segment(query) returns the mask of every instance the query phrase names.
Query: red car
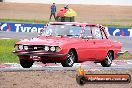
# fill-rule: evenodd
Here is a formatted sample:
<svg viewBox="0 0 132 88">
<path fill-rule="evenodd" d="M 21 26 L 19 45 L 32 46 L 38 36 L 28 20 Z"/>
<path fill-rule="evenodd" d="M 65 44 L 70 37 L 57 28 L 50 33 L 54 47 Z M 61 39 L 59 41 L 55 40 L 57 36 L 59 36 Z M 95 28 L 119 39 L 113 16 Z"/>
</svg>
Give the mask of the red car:
<svg viewBox="0 0 132 88">
<path fill-rule="evenodd" d="M 111 66 L 113 60 L 117 58 L 118 54 L 121 50 L 121 45 L 119 42 L 113 41 L 109 39 L 106 30 L 105 32 L 105 27 L 104 27 L 100 25 L 95 25 L 86 23 L 70 22 L 52 22 L 48 23 L 39 37 L 31 39 L 25 39 L 20 41 L 15 44 L 15 51 L 12 52 L 17 55 L 20 59 L 20 63 L 23 68 L 29 68 L 33 65 L 34 61 L 39 61 L 43 63 L 61 63 L 63 67 L 72 67 L 74 63 L 79 62 L 89 61 L 100 62 L 103 67 L 107 67 Z"/>
</svg>

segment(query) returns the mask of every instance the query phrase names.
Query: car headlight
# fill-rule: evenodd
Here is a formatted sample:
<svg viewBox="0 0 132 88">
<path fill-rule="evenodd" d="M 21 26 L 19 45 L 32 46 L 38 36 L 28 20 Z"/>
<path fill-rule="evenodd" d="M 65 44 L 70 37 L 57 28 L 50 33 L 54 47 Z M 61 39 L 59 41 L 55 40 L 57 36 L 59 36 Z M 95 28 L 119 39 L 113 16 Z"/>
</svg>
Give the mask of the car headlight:
<svg viewBox="0 0 132 88">
<path fill-rule="evenodd" d="M 61 50 L 62 49 L 58 46 L 45 46 L 44 49 L 46 51 L 56 52 L 60 52 Z"/>
<path fill-rule="evenodd" d="M 56 52 L 56 49 L 53 45 L 50 49 L 50 51 L 54 52 L 55 50 Z"/>
<path fill-rule="evenodd" d="M 60 52 L 61 50 L 61 48 L 57 46 L 56 48 L 56 52 Z"/>
<path fill-rule="evenodd" d="M 15 45 L 14 49 L 16 50 L 20 49 L 18 47 L 18 45 Z"/>
<path fill-rule="evenodd" d="M 28 46 L 24 46 L 24 50 L 28 50 Z"/>
<path fill-rule="evenodd" d="M 23 50 L 23 45 L 20 45 L 18 46 L 19 50 Z"/>
<path fill-rule="evenodd" d="M 45 46 L 44 50 L 45 48 L 45 51 L 49 51 L 49 46 Z"/>
</svg>

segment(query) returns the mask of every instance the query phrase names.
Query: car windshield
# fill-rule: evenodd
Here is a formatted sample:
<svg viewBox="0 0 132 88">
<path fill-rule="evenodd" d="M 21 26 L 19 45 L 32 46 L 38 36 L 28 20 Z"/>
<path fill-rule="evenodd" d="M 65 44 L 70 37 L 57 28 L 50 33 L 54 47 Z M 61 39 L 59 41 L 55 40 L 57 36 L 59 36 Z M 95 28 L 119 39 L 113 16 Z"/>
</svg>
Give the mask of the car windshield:
<svg viewBox="0 0 132 88">
<path fill-rule="evenodd" d="M 64 36 L 75 37 L 79 37 L 82 30 L 82 27 L 81 26 L 67 25 L 62 24 L 64 25 L 60 25 L 56 24 L 58 25 L 48 25 L 45 29 L 42 34 L 42 36 Z"/>
</svg>

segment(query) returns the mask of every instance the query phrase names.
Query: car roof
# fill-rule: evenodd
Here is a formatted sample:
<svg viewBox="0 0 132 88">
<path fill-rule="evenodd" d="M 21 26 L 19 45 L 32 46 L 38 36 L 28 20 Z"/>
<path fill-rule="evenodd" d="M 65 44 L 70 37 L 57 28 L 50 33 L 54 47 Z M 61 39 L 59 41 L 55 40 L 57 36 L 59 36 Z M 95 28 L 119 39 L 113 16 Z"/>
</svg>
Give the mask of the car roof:
<svg viewBox="0 0 132 88">
<path fill-rule="evenodd" d="M 62 24 L 69 24 L 73 25 L 86 26 L 98 26 L 95 24 L 84 23 L 76 22 L 49 22 L 49 24 L 59 24 L 57 25 Z"/>
</svg>

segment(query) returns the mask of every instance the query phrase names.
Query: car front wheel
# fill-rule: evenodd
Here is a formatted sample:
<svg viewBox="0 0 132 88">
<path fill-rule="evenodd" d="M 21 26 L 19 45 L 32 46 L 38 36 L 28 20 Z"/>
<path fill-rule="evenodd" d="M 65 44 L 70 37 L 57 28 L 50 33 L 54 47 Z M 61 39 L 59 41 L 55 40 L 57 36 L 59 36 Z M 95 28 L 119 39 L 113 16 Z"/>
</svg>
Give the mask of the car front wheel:
<svg viewBox="0 0 132 88">
<path fill-rule="evenodd" d="M 109 51 L 104 61 L 101 62 L 101 65 L 104 67 L 110 67 L 112 63 L 113 57 L 113 53 Z"/>
<path fill-rule="evenodd" d="M 28 60 L 26 60 L 20 59 L 20 65 L 24 68 L 29 68 L 33 65 L 34 61 Z"/>
<path fill-rule="evenodd" d="M 61 63 L 63 67 L 72 67 L 75 61 L 75 55 L 74 51 L 70 50 L 67 55 L 66 59 Z"/>
</svg>

